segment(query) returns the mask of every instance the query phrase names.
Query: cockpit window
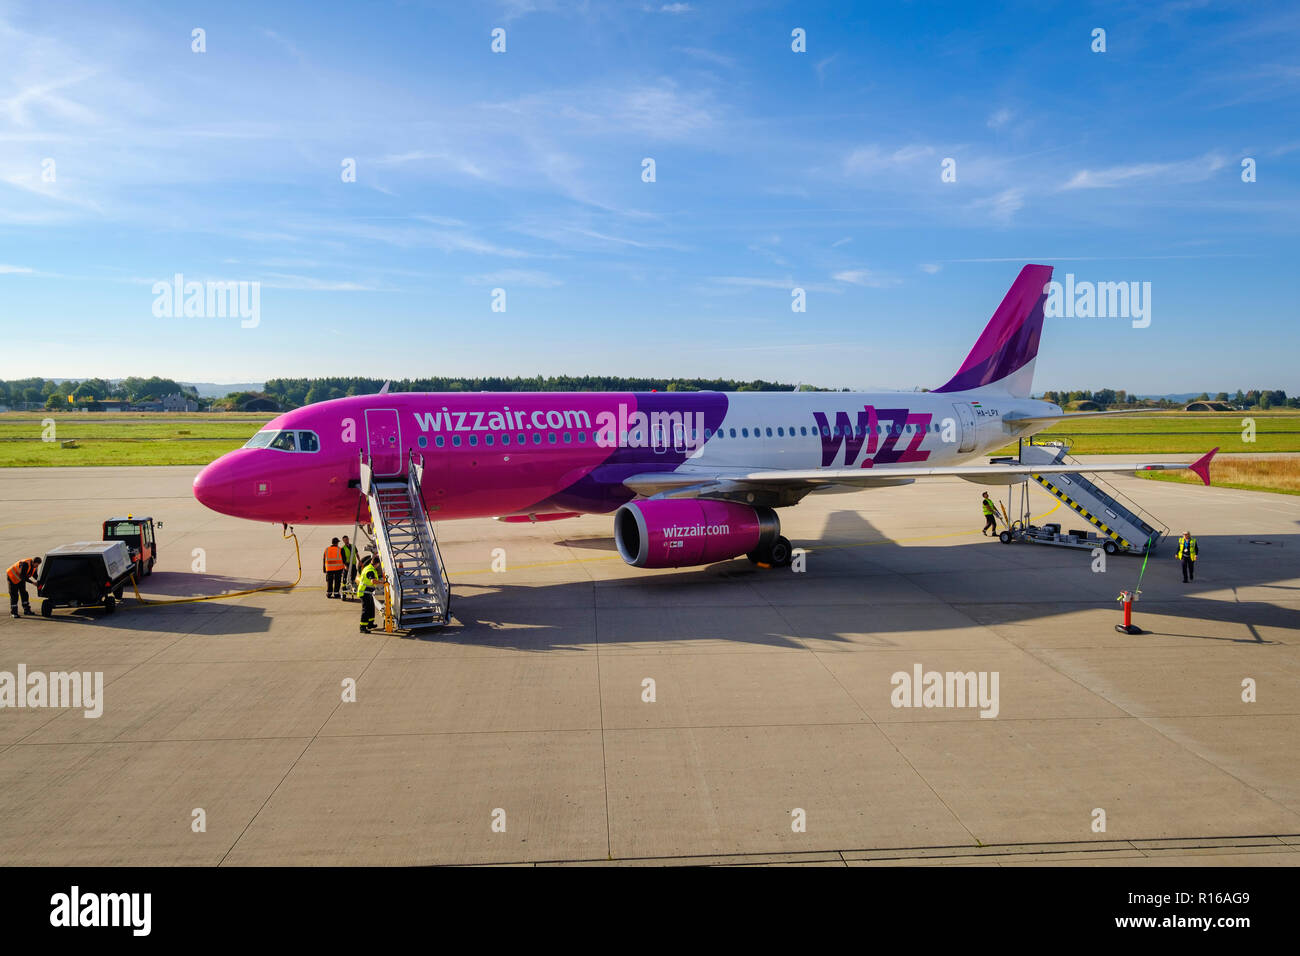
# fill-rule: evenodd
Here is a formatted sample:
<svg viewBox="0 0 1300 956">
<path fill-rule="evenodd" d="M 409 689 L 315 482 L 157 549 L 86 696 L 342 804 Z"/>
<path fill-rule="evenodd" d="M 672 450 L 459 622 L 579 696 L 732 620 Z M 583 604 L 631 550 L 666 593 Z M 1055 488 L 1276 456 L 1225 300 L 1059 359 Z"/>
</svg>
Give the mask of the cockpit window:
<svg viewBox="0 0 1300 956">
<path fill-rule="evenodd" d="M 309 431 L 264 430 L 256 433 L 243 447 L 248 448 L 268 448 L 281 451 L 310 453 L 319 451 L 320 447 L 319 439 L 316 433 Z"/>
</svg>

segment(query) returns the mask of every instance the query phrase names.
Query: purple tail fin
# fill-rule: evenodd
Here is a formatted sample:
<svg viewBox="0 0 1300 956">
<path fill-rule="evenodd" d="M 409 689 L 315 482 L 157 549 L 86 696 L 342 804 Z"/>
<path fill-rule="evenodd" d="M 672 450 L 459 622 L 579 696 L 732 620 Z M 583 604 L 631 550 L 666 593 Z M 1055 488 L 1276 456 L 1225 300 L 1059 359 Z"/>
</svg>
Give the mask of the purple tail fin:
<svg viewBox="0 0 1300 956">
<path fill-rule="evenodd" d="M 1047 285 L 1051 280 L 1052 266 L 1029 264 L 1023 268 L 957 373 L 935 392 L 956 392 L 991 386 L 1017 397 L 1028 397 L 1043 324 Z"/>
</svg>

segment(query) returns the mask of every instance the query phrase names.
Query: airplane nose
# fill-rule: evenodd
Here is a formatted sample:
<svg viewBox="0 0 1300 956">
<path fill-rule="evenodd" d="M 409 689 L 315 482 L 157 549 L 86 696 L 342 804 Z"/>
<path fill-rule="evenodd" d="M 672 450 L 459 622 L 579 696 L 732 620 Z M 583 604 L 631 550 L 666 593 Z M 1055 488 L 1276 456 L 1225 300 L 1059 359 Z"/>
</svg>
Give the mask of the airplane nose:
<svg viewBox="0 0 1300 956">
<path fill-rule="evenodd" d="M 193 486 L 194 495 L 199 502 L 209 509 L 223 513 L 229 513 L 234 503 L 234 485 L 228 476 L 222 462 L 218 460 L 205 467 L 195 478 Z"/>
</svg>

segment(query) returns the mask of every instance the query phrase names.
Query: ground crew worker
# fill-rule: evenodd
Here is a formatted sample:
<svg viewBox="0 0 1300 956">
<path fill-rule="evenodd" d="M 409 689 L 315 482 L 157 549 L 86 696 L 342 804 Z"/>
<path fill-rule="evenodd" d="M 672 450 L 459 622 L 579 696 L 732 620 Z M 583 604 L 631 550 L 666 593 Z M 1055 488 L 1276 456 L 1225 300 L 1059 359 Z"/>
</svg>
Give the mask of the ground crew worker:
<svg viewBox="0 0 1300 956">
<path fill-rule="evenodd" d="M 330 545 L 325 550 L 323 557 L 323 570 L 326 576 L 327 598 L 336 598 L 340 597 L 342 578 L 346 564 L 340 547 L 338 538 L 333 538 Z"/>
<path fill-rule="evenodd" d="M 379 579 L 378 570 L 368 556 L 362 559 L 361 569 L 357 579 L 357 594 L 361 601 L 360 633 L 369 633 L 375 625 L 375 606 L 373 591 L 378 584 Z"/>
<path fill-rule="evenodd" d="M 8 591 L 12 617 L 18 618 L 18 605 L 20 596 L 25 615 L 33 615 L 25 585 L 30 581 L 36 581 L 42 559 L 38 556 L 19 561 L 7 569 Z"/>
<path fill-rule="evenodd" d="M 987 535 L 991 528 L 995 537 L 997 533 L 996 516 L 996 511 L 994 503 L 989 497 L 988 493 L 984 492 L 982 498 L 982 508 L 986 523 L 981 533 Z"/>
<path fill-rule="evenodd" d="M 1181 561 L 1181 565 L 1184 583 L 1188 583 L 1194 580 L 1195 563 L 1198 556 L 1197 540 L 1191 537 L 1189 530 L 1178 541 L 1177 558 Z"/>
<path fill-rule="evenodd" d="M 355 549 L 350 542 L 349 537 L 344 535 L 340 547 L 346 570 L 351 573 L 355 563 Z"/>
</svg>

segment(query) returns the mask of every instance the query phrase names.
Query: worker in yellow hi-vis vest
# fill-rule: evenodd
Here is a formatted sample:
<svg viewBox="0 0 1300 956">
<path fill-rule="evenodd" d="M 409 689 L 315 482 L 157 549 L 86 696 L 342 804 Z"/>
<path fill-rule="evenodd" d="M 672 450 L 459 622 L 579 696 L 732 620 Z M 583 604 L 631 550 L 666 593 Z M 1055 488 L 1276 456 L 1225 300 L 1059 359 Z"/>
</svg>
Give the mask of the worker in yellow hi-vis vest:
<svg viewBox="0 0 1300 956">
<path fill-rule="evenodd" d="M 356 592 L 361 601 L 360 633 L 368 633 L 374 628 L 376 611 L 373 593 L 379 582 L 379 576 L 377 567 L 370 557 L 362 557 L 362 563 L 357 579 Z"/>
<path fill-rule="evenodd" d="M 981 534 L 988 535 L 991 531 L 994 536 L 997 536 L 996 511 L 993 501 L 989 498 L 988 492 L 984 492 L 982 496 L 982 508 L 985 519 L 985 524 Z"/>
<path fill-rule="evenodd" d="M 1188 583 L 1194 580 L 1195 563 L 1198 556 L 1198 549 L 1197 540 L 1191 536 L 1189 530 L 1178 540 L 1177 558 L 1181 561 L 1181 565 L 1184 583 Z"/>
</svg>

